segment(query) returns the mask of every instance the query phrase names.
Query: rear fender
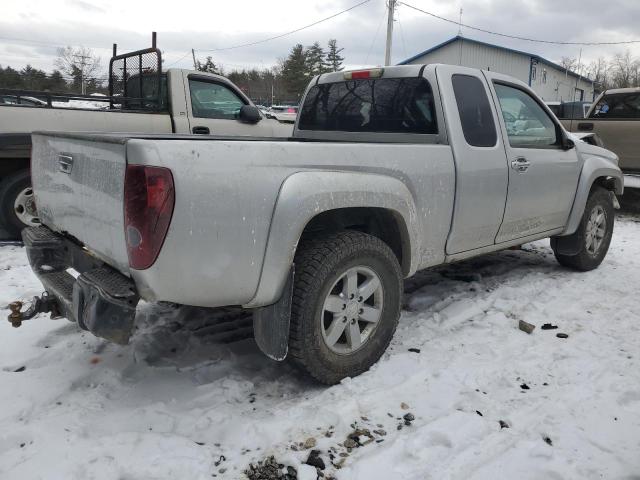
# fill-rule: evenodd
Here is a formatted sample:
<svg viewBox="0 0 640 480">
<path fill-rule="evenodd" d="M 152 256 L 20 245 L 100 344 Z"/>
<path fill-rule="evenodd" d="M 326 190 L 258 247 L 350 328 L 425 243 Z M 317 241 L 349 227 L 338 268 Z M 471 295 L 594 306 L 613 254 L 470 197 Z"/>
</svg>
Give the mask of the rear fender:
<svg viewBox="0 0 640 480">
<path fill-rule="evenodd" d="M 307 224 L 320 213 L 336 209 L 356 207 L 381 208 L 393 211 L 404 222 L 408 238 L 402 240 L 408 243 L 409 267 L 409 275 L 415 272 L 419 257 L 416 253 L 418 233 L 416 209 L 411 193 L 405 184 L 397 178 L 377 174 L 353 172 L 324 172 L 313 171 L 295 173 L 287 178 L 281 187 L 275 207 L 266 248 L 261 275 L 257 290 L 252 300 L 242 307 L 253 308 L 272 304 L 279 299 L 292 265 L 299 240 Z"/>
</svg>

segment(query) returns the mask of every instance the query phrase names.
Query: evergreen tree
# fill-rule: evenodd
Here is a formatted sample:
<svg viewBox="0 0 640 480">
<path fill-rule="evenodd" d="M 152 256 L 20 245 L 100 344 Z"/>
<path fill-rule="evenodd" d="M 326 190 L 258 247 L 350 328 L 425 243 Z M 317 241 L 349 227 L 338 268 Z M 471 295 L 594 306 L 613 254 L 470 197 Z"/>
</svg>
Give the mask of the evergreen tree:
<svg viewBox="0 0 640 480">
<path fill-rule="evenodd" d="M 337 47 L 337 39 L 331 39 L 328 43 L 328 52 L 326 56 L 326 61 L 329 71 L 335 72 L 343 70 L 344 67 L 342 66 L 344 59 L 340 54 L 344 49 Z"/>
<path fill-rule="evenodd" d="M 302 44 L 297 44 L 292 49 L 287 59 L 283 61 L 282 70 L 282 77 L 287 91 L 292 94 L 298 99 L 306 87 L 309 80 L 307 73 L 307 61 L 305 52 Z"/>
<path fill-rule="evenodd" d="M 59 70 L 54 70 L 51 74 L 47 79 L 44 85 L 44 89 L 53 92 L 62 92 L 66 91 L 67 87 L 66 81 Z"/>
<path fill-rule="evenodd" d="M 325 59 L 326 55 L 319 42 L 315 42 L 312 46 L 308 47 L 305 53 L 306 72 L 309 78 L 329 71 Z"/>
<path fill-rule="evenodd" d="M 39 90 L 43 89 L 46 81 L 46 74 L 44 71 L 34 68 L 29 64 L 21 70 L 20 75 L 23 80 L 24 89 L 31 90 Z"/>
<path fill-rule="evenodd" d="M 213 61 L 211 56 L 207 56 L 205 62 L 203 63 L 198 60 L 196 62 L 196 69 L 200 71 L 217 74 L 221 74 L 221 70 Z"/>
<path fill-rule="evenodd" d="M 24 84 L 23 79 L 18 71 L 9 66 L 3 69 L 0 66 L 0 88 L 17 89 L 24 89 Z"/>
</svg>

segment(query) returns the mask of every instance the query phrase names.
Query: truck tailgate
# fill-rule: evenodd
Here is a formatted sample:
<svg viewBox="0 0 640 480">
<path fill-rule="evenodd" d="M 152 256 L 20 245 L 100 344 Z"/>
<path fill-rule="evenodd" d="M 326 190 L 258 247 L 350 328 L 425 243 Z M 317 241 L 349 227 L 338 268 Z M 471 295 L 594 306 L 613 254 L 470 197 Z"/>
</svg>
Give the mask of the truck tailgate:
<svg viewBox="0 0 640 480">
<path fill-rule="evenodd" d="M 126 151 L 124 141 L 115 141 L 111 138 L 75 137 L 71 134 L 37 133 L 32 136 L 32 182 L 41 223 L 56 231 L 66 233 L 77 239 L 99 258 L 128 275 L 128 259 L 125 240 L 123 207 L 126 164 Z"/>
</svg>

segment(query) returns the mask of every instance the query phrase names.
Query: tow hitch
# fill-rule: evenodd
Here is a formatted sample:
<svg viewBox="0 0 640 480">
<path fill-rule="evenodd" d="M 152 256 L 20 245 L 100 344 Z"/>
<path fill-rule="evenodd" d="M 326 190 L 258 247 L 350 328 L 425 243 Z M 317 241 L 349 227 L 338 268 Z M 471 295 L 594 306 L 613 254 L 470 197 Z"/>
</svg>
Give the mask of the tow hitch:
<svg viewBox="0 0 640 480">
<path fill-rule="evenodd" d="M 16 328 L 20 327 L 23 321 L 28 320 L 40 313 L 51 313 L 51 319 L 56 319 L 62 317 L 58 303 L 56 299 L 45 292 L 41 297 L 34 297 L 29 308 L 22 312 L 23 303 L 19 301 L 16 301 L 9 304 L 9 308 L 11 312 L 8 316 L 8 321 Z"/>
</svg>

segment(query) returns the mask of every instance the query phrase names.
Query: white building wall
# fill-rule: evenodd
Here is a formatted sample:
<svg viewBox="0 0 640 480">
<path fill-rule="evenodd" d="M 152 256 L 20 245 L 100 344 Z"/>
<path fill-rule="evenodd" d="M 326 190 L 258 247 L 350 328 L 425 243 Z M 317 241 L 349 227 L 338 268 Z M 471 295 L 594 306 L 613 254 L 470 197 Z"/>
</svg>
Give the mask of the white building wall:
<svg viewBox="0 0 640 480">
<path fill-rule="evenodd" d="M 459 65 L 493 71 L 512 76 L 528 84 L 529 80 L 531 56 L 485 45 L 457 40 L 412 61 L 411 64 L 429 64 L 438 63 Z M 542 62 L 538 62 L 536 66 L 536 78 L 531 81 L 531 88 L 546 101 L 573 101 L 576 84 L 576 77 L 572 75 L 566 75 L 564 71 Z M 583 97 L 585 101 L 593 101 L 593 85 L 581 79 L 578 83 L 578 88 L 584 91 Z M 546 70 L 546 82 L 543 77 Z"/>
<path fill-rule="evenodd" d="M 532 76 L 531 86 L 544 100 L 551 101 L 569 101 L 580 100 L 579 95 L 574 94 L 577 88 L 583 91 L 583 101 L 592 101 L 594 96 L 593 83 L 569 74 L 565 71 L 541 62 L 535 66 L 535 72 Z"/>
</svg>

